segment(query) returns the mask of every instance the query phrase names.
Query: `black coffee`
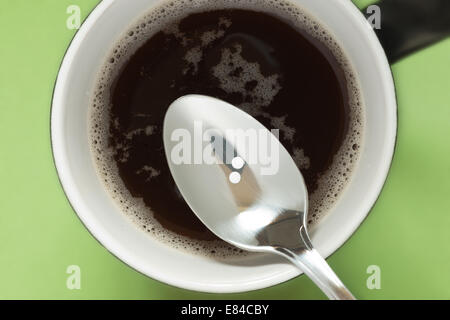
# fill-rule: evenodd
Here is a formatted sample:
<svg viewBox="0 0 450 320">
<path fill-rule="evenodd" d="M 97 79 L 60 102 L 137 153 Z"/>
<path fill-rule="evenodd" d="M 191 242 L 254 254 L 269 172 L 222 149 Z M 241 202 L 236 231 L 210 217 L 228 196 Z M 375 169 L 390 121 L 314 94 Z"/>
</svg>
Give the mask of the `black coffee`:
<svg viewBox="0 0 450 320">
<path fill-rule="evenodd" d="M 158 21 L 158 16 L 153 16 L 128 32 L 129 43 L 139 43 L 133 51 L 120 44 L 110 58 L 109 75 L 100 82 L 94 103 L 93 124 L 93 144 L 104 179 L 123 208 L 146 230 L 184 246 L 192 239 L 197 244 L 217 239 L 193 214 L 181 196 L 171 176 L 163 150 L 162 125 L 166 109 L 178 97 L 188 94 L 202 94 L 216 97 L 239 107 L 253 116 L 270 129 L 280 129 L 280 140 L 296 161 L 305 179 L 311 199 L 310 211 L 312 223 L 335 202 L 349 177 L 358 154 L 361 116 L 355 79 L 334 41 L 323 28 L 304 17 L 300 10 L 285 3 L 291 16 L 281 10 L 268 12 L 230 8 L 219 10 L 210 8 L 191 13 L 182 18 L 170 17 L 156 31 L 148 26 Z M 292 21 L 298 21 L 306 30 L 295 25 Z M 169 5 L 161 14 L 171 11 Z M 163 231 L 158 224 L 170 232 Z M 173 233 L 182 237 L 171 237 Z M 122 56 L 128 49 L 128 56 Z"/>
</svg>

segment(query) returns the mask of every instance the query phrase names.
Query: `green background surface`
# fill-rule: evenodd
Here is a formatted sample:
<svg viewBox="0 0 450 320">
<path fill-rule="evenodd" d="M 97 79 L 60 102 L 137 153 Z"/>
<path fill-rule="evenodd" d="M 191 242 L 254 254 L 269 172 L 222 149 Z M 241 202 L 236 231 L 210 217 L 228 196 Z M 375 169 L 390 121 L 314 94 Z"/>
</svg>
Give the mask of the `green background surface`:
<svg viewBox="0 0 450 320">
<path fill-rule="evenodd" d="M 268 289 L 241 294 L 223 295 L 198 293 L 172 287 L 158 282 L 138 273 L 113 256 L 94 239 L 83 226 L 69 205 L 58 180 L 51 153 L 49 123 L 52 92 L 56 76 L 65 51 L 76 31 L 66 29 L 66 8 L 72 4 L 80 5 L 83 18 L 96 6 L 98 0 L 0 0 L 0 266 L 0 298 L 47 299 L 169 299 L 188 298 L 320 299 L 325 298 L 305 275 Z M 380 198 L 369 216 L 347 243 L 327 260 L 358 298 L 367 299 L 434 299 L 450 299 L 450 63 L 450 41 L 448 39 L 392 65 L 398 95 L 399 121 L 398 142 L 392 168 Z M 68 290 L 66 286 L 66 268 L 70 265 L 79 265 L 81 269 L 81 290 Z M 365 286 L 368 275 L 366 270 L 369 265 L 378 265 L 381 269 L 381 290 L 370 290 Z M 361 7 L 373 1 L 354 1 Z"/>
</svg>

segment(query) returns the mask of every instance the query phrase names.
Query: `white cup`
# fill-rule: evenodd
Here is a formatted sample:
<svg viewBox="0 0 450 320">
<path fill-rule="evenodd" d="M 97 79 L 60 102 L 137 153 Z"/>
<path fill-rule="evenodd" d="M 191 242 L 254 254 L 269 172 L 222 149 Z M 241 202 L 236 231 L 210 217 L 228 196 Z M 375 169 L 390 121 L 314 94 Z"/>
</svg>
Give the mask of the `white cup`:
<svg viewBox="0 0 450 320">
<path fill-rule="evenodd" d="M 205 292 L 239 292 L 263 288 L 283 282 L 301 274 L 298 269 L 281 258 L 263 255 L 224 261 L 183 252 L 161 243 L 133 225 L 114 202 L 102 184 L 95 168 L 88 141 L 88 116 L 89 102 L 99 69 L 116 40 L 138 17 L 162 2 L 157 0 L 103 0 L 88 17 L 74 38 L 66 54 L 58 76 L 53 99 L 51 122 L 51 136 L 55 163 L 64 190 L 71 204 L 81 220 L 96 239 L 114 255 L 141 273 L 158 280 L 178 287 Z M 393 155 L 396 136 L 396 103 L 393 80 L 386 56 L 372 28 L 359 11 L 350 1 L 334 0 L 291 0 L 303 8 L 331 31 L 344 50 L 359 78 L 365 105 L 365 130 L 360 159 L 350 182 L 335 206 L 312 233 L 312 242 L 323 256 L 327 257 L 340 247 L 355 231 L 367 215 L 377 199 L 386 178 Z"/>
</svg>

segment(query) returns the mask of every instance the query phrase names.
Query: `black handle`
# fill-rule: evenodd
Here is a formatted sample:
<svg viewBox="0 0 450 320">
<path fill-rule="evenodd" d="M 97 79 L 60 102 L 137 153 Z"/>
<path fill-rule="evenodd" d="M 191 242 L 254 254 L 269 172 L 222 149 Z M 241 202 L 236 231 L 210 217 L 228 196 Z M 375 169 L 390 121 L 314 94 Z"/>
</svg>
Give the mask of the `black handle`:
<svg viewBox="0 0 450 320">
<path fill-rule="evenodd" d="M 386 52 L 388 58 L 391 63 L 395 62 L 401 58 L 415 51 L 450 36 L 450 0 L 382 0 L 375 4 L 380 7 L 381 17 L 381 29 L 374 29 L 380 41 Z M 372 15 L 365 10 L 362 12 L 368 17 Z"/>
</svg>

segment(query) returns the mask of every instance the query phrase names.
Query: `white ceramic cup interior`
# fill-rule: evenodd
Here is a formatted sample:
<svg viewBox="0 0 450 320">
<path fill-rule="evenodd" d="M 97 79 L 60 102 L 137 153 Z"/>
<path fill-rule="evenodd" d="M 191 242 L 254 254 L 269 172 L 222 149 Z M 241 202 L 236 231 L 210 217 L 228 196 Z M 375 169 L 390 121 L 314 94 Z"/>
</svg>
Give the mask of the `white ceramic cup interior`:
<svg viewBox="0 0 450 320">
<path fill-rule="evenodd" d="M 66 54 L 59 73 L 54 93 L 51 121 L 51 134 L 54 157 L 61 183 L 72 206 L 86 227 L 110 252 L 138 271 L 153 278 L 178 287 L 207 292 L 239 292 L 263 288 L 283 282 L 300 274 L 297 268 L 278 257 L 265 255 L 226 261 L 194 255 L 170 247 L 159 242 L 132 224 L 119 209 L 103 186 L 96 171 L 88 141 L 88 113 L 89 103 L 98 73 L 114 43 L 137 18 L 162 1 L 156 0 L 103 0 L 89 16 L 73 40 Z M 333 0 L 291 0 L 307 11 L 331 31 L 344 50 L 359 78 L 365 105 L 366 126 L 360 160 L 351 181 L 332 211 L 320 223 L 312 235 L 312 242 L 323 256 L 327 257 L 340 247 L 355 231 L 369 212 L 380 192 L 386 178 L 393 154 L 396 134 L 396 102 L 392 76 L 385 54 L 371 27 L 351 1 Z"/>
</svg>

